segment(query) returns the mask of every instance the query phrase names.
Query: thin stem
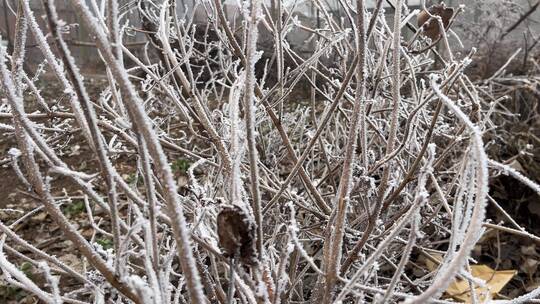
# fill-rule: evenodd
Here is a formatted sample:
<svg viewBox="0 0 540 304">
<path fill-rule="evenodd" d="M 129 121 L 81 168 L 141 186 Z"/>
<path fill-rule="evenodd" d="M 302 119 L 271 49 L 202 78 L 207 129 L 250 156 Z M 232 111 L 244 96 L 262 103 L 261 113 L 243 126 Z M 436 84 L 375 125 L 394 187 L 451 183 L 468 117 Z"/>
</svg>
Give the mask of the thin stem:
<svg viewBox="0 0 540 304">
<path fill-rule="evenodd" d="M 262 261 L 263 253 L 263 228 L 262 221 L 261 200 L 258 164 L 259 160 L 256 144 L 256 140 L 255 135 L 256 131 L 254 97 L 254 90 L 256 81 L 255 76 L 256 50 L 258 34 L 257 26 L 261 11 L 261 4 L 259 0 L 252 0 L 248 26 L 246 54 L 246 84 L 244 92 L 244 102 L 246 126 L 248 150 L 248 155 L 250 167 L 250 176 L 252 207 L 257 227 L 257 247 L 259 258 Z"/>
<path fill-rule="evenodd" d="M 342 252 L 342 245 L 344 233 L 344 228 L 346 215 L 351 188 L 352 168 L 356 146 L 358 127 L 365 97 L 366 83 L 365 72 L 366 66 L 365 5 L 364 0 L 357 0 L 357 51 L 358 55 L 356 96 L 349 129 L 342 172 L 339 184 L 335 210 L 336 214 L 334 222 L 330 221 L 328 225 L 333 225 L 333 231 L 326 240 L 330 245 L 330 254 L 325 262 L 325 288 L 322 299 L 322 303 L 330 303 L 332 295 L 337 279 Z"/>
</svg>

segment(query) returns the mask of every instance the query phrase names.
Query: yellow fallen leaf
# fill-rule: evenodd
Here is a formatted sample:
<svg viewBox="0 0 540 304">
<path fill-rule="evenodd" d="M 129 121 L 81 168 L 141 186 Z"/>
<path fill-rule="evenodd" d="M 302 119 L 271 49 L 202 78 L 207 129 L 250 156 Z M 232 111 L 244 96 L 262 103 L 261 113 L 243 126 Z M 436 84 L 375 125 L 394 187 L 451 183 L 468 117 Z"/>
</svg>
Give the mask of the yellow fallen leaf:
<svg viewBox="0 0 540 304">
<path fill-rule="evenodd" d="M 485 287 L 480 287 L 473 284 L 475 291 L 478 296 L 478 300 L 481 302 L 494 298 L 513 277 L 517 274 L 517 270 L 508 270 L 496 271 L 485 265 L 473 265 L 471 268 L 471 275 L 474 277 L 485 281 Z M 456 279 L 450 285 L 446 291 L 447 295 L 457 300 L 467 303 L 471 303 L 472 294 L 468 280 Z"/>
</svg>

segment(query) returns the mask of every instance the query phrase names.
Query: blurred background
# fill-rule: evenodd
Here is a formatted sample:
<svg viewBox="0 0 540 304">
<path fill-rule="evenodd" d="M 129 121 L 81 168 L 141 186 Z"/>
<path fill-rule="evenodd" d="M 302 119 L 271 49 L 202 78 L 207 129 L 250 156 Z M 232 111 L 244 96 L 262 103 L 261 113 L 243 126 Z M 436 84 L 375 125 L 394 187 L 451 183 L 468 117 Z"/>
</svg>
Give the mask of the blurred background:
<svg viewBox="0 0 540 304">
<path fill-rule="evenodd" d="M 448 0 L 443 3 L 449 7 L 464 6 L 464 11 L 458 15 L 452 28 L 460 38 L 459 43 L 454 35 L 450 35 L 456 45 L 454 49 L 467 53 L 474 45 L 478 50 L 478 61 L 473 65 L 474 73 L 481 77 L 485 77 L 497 70 L 514 51 L 522 47 L 521 62 L 526 65 L 528 56 L 537 49 L 540 36 L 540 11 L 537 0 L 479 0 L 475 1 L 459 0 Z M 102 64 L 93 41 L 77 16 L 65 0 L 56 1 L 60 17 L 70 26 L 66 38 L 83 72 L 89 74 L 100 74 L 104 72 Z M 292 17 L 306 27 L 313 28 L 324 23 L 316 4 L 328 7 L 335 22 L 347 24 L 348 20 L 342 7 L 341 0 L 296 1 L 284 0 L 281 5 L 288 11 L 292 12 Z M 146 35 L 141 32 L 141 17 L 137 8 L 140 2 L 119 0 L 120 6 L 127 22 L 123 39 L 126 46 L 136 52 L 143 52 L 148 42 Z M 196 24 L 201 35 L 207 35 L 206 26 L 212 31 L 212 26 L 208 21 L 209 12 L 202 1 L 194 0 L 179 0 L 176 5 L 179 16 Z M 17 4 L 16 0 L 0 0 L 0 32 L 2 43 L 10 47 L 12 41 Z M 311 32 L 296 28 L 286 34 L 285 39 L 292 49 L 306 57 L 314 50 L 315 43 Z M 27 46 L 28 57 L 27 68 L 35 67 L 44 60 L 30 34 Z M 262 24 L 259 42 L 266 55 L 271 56 L 272 37 Z M 226 14 L 233 25 L 240 13 L 236 0 L 222 0 L 225 4 Z M 44 26 L 42 5 L 41 0 L 30 0 L 31 5 L 42 26 Z M 391 0 L 383 0 L 383 11 L 388 17 L 389 25 L 394 11 Z M 421 0 L 406 0 L 409 10 L 421 9 Z M 269 12 L 275 9 L 276 0 L 265 0 Z M 366 2 L 371 12 L 377 0 L 371 0 Z M 426 0 L 426 7 L 442 2 Z M 406 37 L 412 35 L 411 29 L 406 29 L 403 33 Z M 416 25 L 415 16 L 410 22 Z M 88 5 L 92 8 L 91 1 L 87 0 Z M 151 1 L 144 1 L 147 5 L 151 5 Z M 522 70 L 526 67 L 513 66 Z M 210 40 L 216 38 L 209 35 Z"/>
</svg>

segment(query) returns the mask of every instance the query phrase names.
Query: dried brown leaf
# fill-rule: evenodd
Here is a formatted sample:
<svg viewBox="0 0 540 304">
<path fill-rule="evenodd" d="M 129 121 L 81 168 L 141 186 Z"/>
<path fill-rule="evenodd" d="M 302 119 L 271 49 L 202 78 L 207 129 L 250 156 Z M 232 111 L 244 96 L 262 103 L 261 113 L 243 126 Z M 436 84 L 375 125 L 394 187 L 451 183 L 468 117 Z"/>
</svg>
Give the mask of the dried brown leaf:
<svg viewBox="0 0 540 304">
<path fill-rule="evenodd" d="M 217 217 L 217 231 L 219 238 L 219 244 L 223 251 L 225 256 L 230 258 L 238 256 L 240 261 L 244 264 L 252 266 L 257 264 L 257 254 L 255 245 L 256 235 L 256 225 L 250 214 L 238 206 L 229 205 L 223 207 Z"/>
<path fill-rule="evenodd" d="M 428 37 L 433 41 L 440 37 L 440 28 L 438 22 L 432 18 L 430 21 L 430 14 L 432 15 L 441 17 L 443 22 L 444 28 L 447 28 L 452 17 L 454 13 L 454 8 L 450 7 L 446 7 L 444 3 L 438 5 L 434 5 L 428 8 L 429 13 L 424 10 L 419 13 L 417 17 L 417 23 L 419 27 L 422 26 L 424 35 Z"/>
</svg>

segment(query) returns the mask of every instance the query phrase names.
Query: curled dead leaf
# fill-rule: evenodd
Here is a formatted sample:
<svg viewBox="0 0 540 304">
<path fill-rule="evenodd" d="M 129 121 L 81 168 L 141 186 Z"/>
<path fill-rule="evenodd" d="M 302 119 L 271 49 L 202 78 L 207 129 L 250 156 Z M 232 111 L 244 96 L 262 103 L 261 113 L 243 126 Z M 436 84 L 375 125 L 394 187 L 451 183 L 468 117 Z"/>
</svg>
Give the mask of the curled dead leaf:
<svg viewBox="0 0 540 304">
<path fill-rule="evenodd" d="M 252 266 L 257 264 L 257 253 L 255 245 L 256 235 L 256 225 L 250 214 L 238 206 L 232 205 L 227 205 L 222 208 L 217 217 L 217 231 L 219 238 L 219 244 L 223 251 L 225 256 L 231 258 L 238 257 L 241 262 L 246 265 Z"/>
<path fill-rule="evenodd" d="M 454 8 L 450 7 L 445 7 L 447 6 L 443 3 L 431 6 L 428 11 L 424 10 L 419 13 L 417 17 L 417 23 L 419 27 L 423 27 L 423 31 L 424 35 L 428 37 L 433 41 L 434 41 L 440 37 L 440 28 L 438 22 L 433 18 L 430 19 L 430 15 L 437 16 L 441 17 L 445 30 L 449 25 L 451 19 L 454 14 Z"/>
</svg>

